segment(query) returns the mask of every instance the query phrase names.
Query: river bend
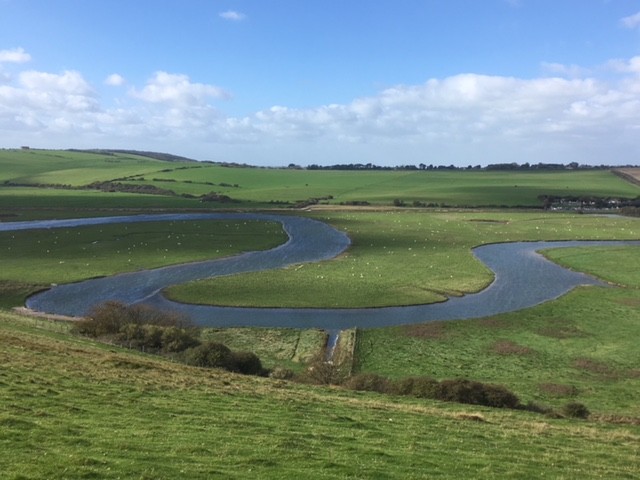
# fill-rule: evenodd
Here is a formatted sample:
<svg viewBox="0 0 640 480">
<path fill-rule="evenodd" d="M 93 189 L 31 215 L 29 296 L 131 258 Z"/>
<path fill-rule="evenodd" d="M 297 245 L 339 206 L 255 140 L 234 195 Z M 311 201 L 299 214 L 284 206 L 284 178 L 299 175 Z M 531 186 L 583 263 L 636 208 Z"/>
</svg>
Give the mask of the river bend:
<svg viewBox="0 0 640 480">
<path fill-rule="evenodd" d="M 527 308 L 558 297 L 580 285 L 606 285 L 599 280 L 585 274 L 568 270 L 547 260 L 537 252 L 542 249 L 577 246 L 640 245 L 640 241 L 598 241 L 522 242 L 486 245 L 474 249 L 473 254 L 494 272 L 495 278 L 490 286 L 478 293 L 452 298 L 442 303 L 412 306 L 354 309 L 310 309 L 218 307 L 181 304 L 167 300 L 160 292 L 167 286 L 203 278 L 284 267 L 288 265 L 325 260 L 335 257 L 347 249 L 350 243 L 348 236 L 324 223 L 312 219 L 294 216 L 242 213 L 217 213 L 213 214 L 172 214 L 0 223 L 0 231 L 72 227 L 113 223 L 213 219 L 278 221 L 282 224 L 289 237 L 287 242 L 270 250 L 246 253 L 232 257 L 128 273 L 53 287 L 28 299 L 27 306 L 34 310 L 60 315 L 81 316 L 87 313 L 93 305 L 109 300 L 116 300 L 131 304 L 142 303 L 185 314 L 200 325 L 221 327 L 246 326 L 313 328 L 340 330 L 353 327 L 368 328 L 417 323 L 428 321 L 477 318 Z"/>
</svg>

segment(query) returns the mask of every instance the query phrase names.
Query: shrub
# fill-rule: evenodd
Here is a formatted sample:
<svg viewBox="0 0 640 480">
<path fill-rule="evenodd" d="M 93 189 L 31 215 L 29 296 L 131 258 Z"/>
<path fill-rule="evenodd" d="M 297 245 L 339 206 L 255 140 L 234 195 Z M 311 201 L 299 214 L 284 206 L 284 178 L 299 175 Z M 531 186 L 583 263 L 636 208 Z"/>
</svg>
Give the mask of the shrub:
<svg viewBox="0 0 640 480">
<path fill-rule="evenodd" d="M 265 372 L 258 356 L 252 352 L 241 351 L 232 353 L 233 370 L 246 375 L 263 375 Z"/>
<path fill-rule="evenodd" d="M 292 370 L 287 368 L 281 367 L 274 367 L 269 373 L 269 377 L 274 379 L 283 380 L 290 380 L 294 378 L 295 374 Z"/>
<path fill-rule="evenodd" d="M 407 377 L 401 379 L 392 381 L 389 387 L 389 392 L 397 395 L 406 396 L 414 396 L 418 398 L 437 398 L 438 381 L 430 377 Z"/>
<path fill-rule="evenodd" d="M 391 387 L 391 383 L 386 377 L 371 373 L 361 373 L 350 377 L 342 384 L 347 388 L 358 391 L 369 391 L 381 393 L 387 393 L 392 390 Z"/>
<path fill-rule="evenodd" d="M 313 384 L 322 385 L 338 385 L 342 383 L 347 376 L 345 366 L 339 363 L 328 362 L 318 358 L 309 365 L 302 380 Z"/>
<path fill-rule="evenodd" d="M 437 389 L 436 398 L 440 400 L 502 408 L 516 408 L 519 404 L 519 398 L 502 386 L 486 384 L 465 379 L 456 379 L 454 380 L 444 380 L 439 384 Z"/>
<path fill-rule="evenodd" d="M 118 301 L 107 301 L 93 307 L 88 318 L 77 323 L 75 327 L 76 332 L 94 337 L 109 335 L 117 335 L 121 333 L 124 326 L 129 324 L 142 325 L 173 326 L 184 328 L 191 325 L 190 321 L 185 317 L 175 313 L 163 311 L 144 305 L 136 305 L 130 306 Z"/>
<path fill-rule="evenodd" d="M 169 353 L 177 353 L 199 345 L 200 343 L 197 337 L 198 330 L 193 329 L 189 330 L 173 326 L 164 329 L 162 336 L 162 351 Z"/>
<path fill-rule="evenodd" d="M 207 342 L 197 346 L 186 350 L 184 355 L 185 363 L 194 366 L 210 368 L 222 368 L 228 370 L 233 370 L 234 366 L 233 356 L 231 350 L 223 344 L 214 342 Z"/>
<path fill-rule="evenodd" d="M 588 409 L 584 404 L 577 402 L 572 402 L 567 404 L 562 408 L 562 412 L 565 416 L 573 418 L 578 418 L 585 419 L 589 417 L 590 413 Z"/>
<path fill-rule="evenodd" d="M 123 303 L 114 301 L 109 301 L 93 307 L 88 318 L 79 322 L 75 326 L 75 330 L 79 333 L 94 337 L 117 334 L 125 323 L 131 323 L 127 321 L 126 307 Z"/>
</svg>

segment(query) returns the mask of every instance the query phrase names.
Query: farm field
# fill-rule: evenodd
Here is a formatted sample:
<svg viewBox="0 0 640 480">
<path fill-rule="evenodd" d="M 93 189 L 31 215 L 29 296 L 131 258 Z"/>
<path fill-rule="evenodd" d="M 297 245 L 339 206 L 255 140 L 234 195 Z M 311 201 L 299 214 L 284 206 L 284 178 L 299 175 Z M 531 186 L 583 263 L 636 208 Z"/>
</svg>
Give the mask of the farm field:
<svg viewBox="0 0 640 480">
<path fill-rule="evenodd" d="M 423 478 L 428 475 L 443 478 L 529 478 L 541 475 L 552 478 L 632 478 L 637 475 L 639 426 L 549 418 L 538 414 L 347 391 L 335 388 L 321 388 L 184 366 L 163 359 L 103 345 L 33 325 L 10 313 L 0 313 L 1 403 L 5 406 L 0 414 L 0 464 L 4 478 L 214 478 L 244 478 L 248 475 L 264 478 L 302 477 L 327 478 Z"/>
<path fill-rule="evenodd" d="M 233 167 L 193 162 L 168 162 L 127 154 L 103 154 L 37 150 L 24 151 L 0 150 L 0 210 L 58 206 L 68 208 L 173 208 L 177 209 L 228 208 L 279 208 L 318 202 L 336 205 L 362 202 L 387 206 L 401 201 L 410 207 L 415 202 L 427 205 L 450 206 L 515 206 L 538 207 L 544 205 L 539 195 L 568 196 L 586 196 L 636 198 L 639 188 L 606 170 L 542 171 L 322 171 L 315 170 Z M 96 182 L 116 182 L 129 188 L 118 196 L 106 196 L 95 190 L 71 191 L 48 188 L 41 193 L 46 197 L 40 200 L 28 186 L 60 186 L 83 187 Z M 228 197 L 228 202 L 201 202 L 199 197 L 213 192 Z M 84 201 L 74 203 L 72 197 L 82 191 Z M 140 199 L 140 205 L 136 205 L 132 196 Z M 157 195 L 147 194 L 157 188 Z M 161 193 L 170 189 L 174 194 Z"/>
</svg>

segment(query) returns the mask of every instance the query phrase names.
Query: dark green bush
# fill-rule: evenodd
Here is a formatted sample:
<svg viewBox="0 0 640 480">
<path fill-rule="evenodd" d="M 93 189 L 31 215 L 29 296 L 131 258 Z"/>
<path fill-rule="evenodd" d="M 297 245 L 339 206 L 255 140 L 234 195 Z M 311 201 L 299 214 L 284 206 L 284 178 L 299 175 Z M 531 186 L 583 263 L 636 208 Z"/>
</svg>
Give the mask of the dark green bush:
<svg viewBox="0 0 640 480">
<path fill-rule="evenodd" d="M 464 379 L 456 379 L 452 380 L 444 380 L 439 384 L 437 389 L 436 398 L 440 400 L 502 408 L 517 408 L 519 405 L 519 400 L 517 396 L 502 386 L 481 383 Z"/>
<path fill-rule="evenodd" d="M 223 344 L 214 342 L 207 342 L 197 346 L 187 349 L 184 353 L 184 361 L 189 365 L 200 367 L 213 368 L 220 368 L 232 371 L 234 370 L 235 364 L 231 350 Z"/>
<path fill-rule="evenodd" d="M 420 398 L 437 398 L 437 394 L 439 386 L 438 381 L 432 378 L 428 377 L 414 377 L 412 380 L 412 386 L 411 395 Z"/>
<path fill-rule="evenodd" d="M 258 356 L 252 352 L 241 351 L 232 353 L 233 370 L 246 375 L 263 375 L 265 372 Z"/>
<path fill-rule="evenodd" d="M 163 311 L 144 305 L 136 305 L 130 306 L 118 301 L 108 301 L 93 307 L 87 319 L 78 322 L 75 326 L 75 332 L 94 337 L 117 335 L 121 333 L 124 325 L 132 324 L 139 325 L 173 326 L 183 328 L 192 326 L 187 318 L 176 313 Z"/>
<path fill-rule="evenodd" d="M 585 419 L 589 417 L 590 413 L 588 409 L 584 404 L 577 402 L 572 402 L 567 404 L 562 408 L 562 412 L 565 416 L 573 418 L 578 418 Z"/>
<path fill-rule="evenodd" d="M 391 390 L 391 383 L 386 377 L 371 373 L 360 373 L 348 378 L 343 385 L 347 388 L 358 391 L 368 391 L 382 393 L 389 393 Z"/>
</svg>

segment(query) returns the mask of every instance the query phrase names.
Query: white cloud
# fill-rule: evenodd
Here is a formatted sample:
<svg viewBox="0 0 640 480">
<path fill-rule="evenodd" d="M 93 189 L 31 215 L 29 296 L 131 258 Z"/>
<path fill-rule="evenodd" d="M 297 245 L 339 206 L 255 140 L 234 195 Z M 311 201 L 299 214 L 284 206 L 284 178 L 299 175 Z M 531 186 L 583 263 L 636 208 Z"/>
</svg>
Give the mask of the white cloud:
<svg viewBox="0 0 640 480">
<path fill-rule="evenodd" d="M 628 60 L 617 59 L 611 60 L 607 62 L 606 67 L 611 70 L 618 73 L 630 73 L 640 75 L 640 56 L 635 56 Z"/>
<path fill-rule="evenodd" d="M 10 50 L 0 50 L 0 63 L 25 63 L 31 61 L 31 56 L 25 52 L 23 48 L 17 48 Z"/>
<path fill-rule="evenodd" d="M 640 12 L 638 12 L 638 13 L 625 17 L 620 20 L 621 25 L 626 28 L 630 29 L 634 29 L 640 27 Z"/>
<path fill-rule="evenodd" d="M 115 98 L 118 108 L 105 108 L 94 89 L 79 72 L 67 71 L 57 74 L 26 70 L 0 82 L 0 144 L 33 144 L 46 138 L 48 146 L 66 147 L 106 145 L 117 148 L 161 149 L 199 158 L 262 164 L 368 162 L 383 164 L 433 163 L 438 164 L 469 164 L 505 162 L 525 162 L 636 163 L 640 157 L 640 57 L 610 62 L 605 79 L 575 77 L 583 72 L 579 67 L 547 64 L 547 70 L 566 75 L 528 79 L 467 73 L 443 78 L 432 78 L 419 85 L 398 85 L 347 103 L 323 105 L 302 109 L 280 104 L 239 118 L 226 116 L 210 103 L 230 96 L 225 90 L 214 85 L 194 82 L 186 75 L 157 72 L 145 84 L 129 89 L 129 98 Z"/>
<path fill-rule="evenodd" d="M 106 78 L 104 82 L 106 85 L 113 86 L 121 86 L 125 84 L 126 82 L 124 78 L 120 75 L 116 73 L 110 75 Z"/>
<path fill-rule="evenodd" d="M 187 75 L 177 74 L 172 74 L 161 71 L 155 74 L 140 91 L 134 89 L 130 92 L 134 97 L 149 103 L 163 103 L 186 107 L 189 106 L 206 105 L 208 98 L 224 99 L 229 97 L 229 93 L 217 86 L 198 83 L 192 83 Z"/>
<path fill-rule="evenodd" d="M 230 10 L 228 11 L 222 12 L 218 15 L 222 18 L 226 20 L 233 21 L 241 21 L 246 19 L 246 15 L 242 13 L 236 11 L 232 11 Z"/>
<path fill-rule="evenodd" d="M 574 64 L 568 65 L 557 63 L 542 62 L 541 66 L 543 70 L 552 74 L 558 75 L 571 78 L 576 78 L 583 77 L 591 73 L 590 70 Z"/>
</svg>

